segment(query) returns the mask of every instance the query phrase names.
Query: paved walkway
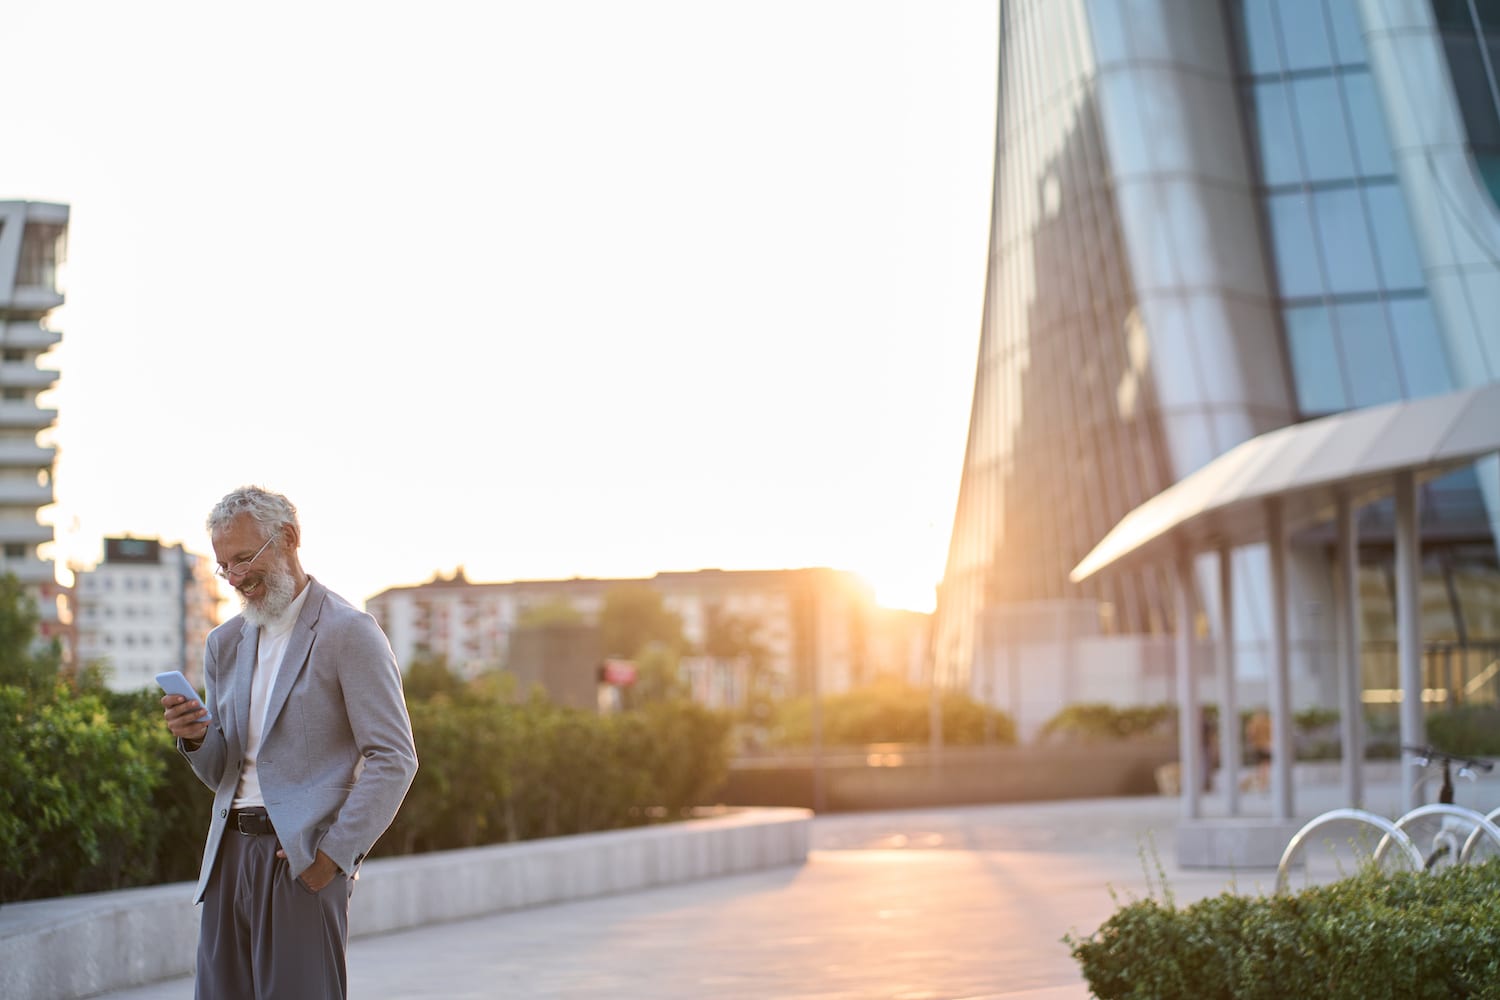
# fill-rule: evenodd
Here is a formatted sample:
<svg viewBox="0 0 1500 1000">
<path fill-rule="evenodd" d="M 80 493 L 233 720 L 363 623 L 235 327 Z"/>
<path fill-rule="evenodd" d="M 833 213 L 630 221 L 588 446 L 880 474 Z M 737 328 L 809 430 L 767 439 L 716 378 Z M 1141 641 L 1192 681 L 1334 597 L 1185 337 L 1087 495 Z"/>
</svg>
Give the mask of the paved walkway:
<svg viewBox="0 0 1500 1000">
<path fill-rule="evenodd" d="M 1093 932 L 1124 900 L 1151 894 L 1161 872 L 1179 904 L 1232 888 L 1245 892 L 1270 891 L 1274 872 L 1181 871 L 1173 863 L 1178 802 L 1168 798 L 1124 798 L 826 816 L 814 820 L 813 850 L 804 866 L 517 912 L 353 941 L 350 950 L 351 995 L 362 1000 L 417 998 L 777 998 L 781 1000 L 982 1000 L 1073 1000 L 1090 996 L 1062 936 Z M 109 994 L 115 1000 L 185 1000 L 193 995 L 190 978 Z M 1298 789 L 1298 814 L 1309 816 L 1341 804 L 1337 787 Z M 1369 805 L 1378 811 L 1394 805 L 1394 787 L 1372 787 Z M 1245 811 L 1269 813 L 1263 801 L 1250 801 Z"/>
</svg>

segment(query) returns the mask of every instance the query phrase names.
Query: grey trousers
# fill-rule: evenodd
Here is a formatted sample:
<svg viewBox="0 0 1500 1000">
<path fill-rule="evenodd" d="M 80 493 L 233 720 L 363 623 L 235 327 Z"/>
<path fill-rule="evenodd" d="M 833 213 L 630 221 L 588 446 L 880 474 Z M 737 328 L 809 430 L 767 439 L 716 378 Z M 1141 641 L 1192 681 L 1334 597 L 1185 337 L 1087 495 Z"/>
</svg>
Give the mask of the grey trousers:
<svg viewBox="0 0 1500 1000">
<path fill-rule="evenodd" d="M 346 964 L 347 924 L 351 884 L 342 872 L 316 895 L 296 879 L 286 860 L 275 857 L 279 845 L 274 835 L 245 836 L 230 828 L 224 834 L 215 868 L 206 889 L 200 928 L 195 989 L 196 1000 L 343 1000 L 347 994 Z"/>
</svg>

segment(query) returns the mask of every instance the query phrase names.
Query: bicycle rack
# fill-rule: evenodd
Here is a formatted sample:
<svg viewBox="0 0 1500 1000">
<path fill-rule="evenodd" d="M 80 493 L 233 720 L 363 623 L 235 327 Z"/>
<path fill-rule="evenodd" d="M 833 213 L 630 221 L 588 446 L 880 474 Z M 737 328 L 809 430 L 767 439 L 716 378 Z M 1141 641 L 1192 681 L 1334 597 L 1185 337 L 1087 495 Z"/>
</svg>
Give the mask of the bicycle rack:
<svg viewBox="0 0 1500 1000">
<path fill-rule="evenodd" d="M 1485 823 L 1477 825 L 1470 833 L 1464 844 L 1459 858 L 1461 863 L 1467 863 L 1478 843 L 1482 831 L 1490 834 L 1492 840 L 1500 847 L 1500 839 L 1496 839 L 1496 833 L 1500 833 L 1500 806 L 1484 816 Z"/>
<path fill-rule="evenodd" d="M 1382 816 L 1359 809 L 1343 808 L 1329 811 L 1313 819 L 1294 835 L 1289 842 L 1278 865 L 1275 893 L 1280 894 L 1285 891 L 1290 864 L 1308 836 L 1318 828 L 1339 821 L 1362 823 L 1379 829 L 1384 835 L 1380 844 L 1395 843 L 1404 851 L 1416 870 L 1421 870 L 1424 863 L 1421 853 L 1403 830 L 1395 823 Z M 1377 860 L 1382 852 L 1382 847 L 1377 847 Z"/>
<path fill-rule="evenodd" d="M 1444 816 L 1459 819 L 1472 826 L 1461 851 L 1455 852 L 1459 863 L 1467 863 L 1478 842 L 1480 833 L 1488 834 L 1496 845 L 1500 848 L 1500 828 L 1493 819 L 1468 808 L 1449 804 L 1438 803 L 1421 806 L 1409 811 L 1393 824 L 1404 833 L 1407 827 L 1416 820 L 1428 816 Z M 1374 860 L 1378 863 L 1389 848 L 1389 834 L 1375 847 Z"/>
</svg>

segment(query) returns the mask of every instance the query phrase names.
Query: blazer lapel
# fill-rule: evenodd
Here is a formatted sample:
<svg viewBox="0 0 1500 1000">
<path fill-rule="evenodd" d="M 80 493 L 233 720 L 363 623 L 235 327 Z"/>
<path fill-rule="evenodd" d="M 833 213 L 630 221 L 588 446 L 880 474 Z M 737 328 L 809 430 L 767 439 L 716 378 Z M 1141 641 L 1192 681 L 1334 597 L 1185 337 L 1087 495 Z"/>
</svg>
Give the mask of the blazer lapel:
<svg viewBox="0 0 1500 1000">
<path fill-rule="evenodd" d="M 270 732 L 283 708 L 298 677 L 305 666 L 312 646 L 325 588 L 309 577 L 309 592 L 289 638 L 276 678 L 267 709 L 263 733 Z"/>
</svg>

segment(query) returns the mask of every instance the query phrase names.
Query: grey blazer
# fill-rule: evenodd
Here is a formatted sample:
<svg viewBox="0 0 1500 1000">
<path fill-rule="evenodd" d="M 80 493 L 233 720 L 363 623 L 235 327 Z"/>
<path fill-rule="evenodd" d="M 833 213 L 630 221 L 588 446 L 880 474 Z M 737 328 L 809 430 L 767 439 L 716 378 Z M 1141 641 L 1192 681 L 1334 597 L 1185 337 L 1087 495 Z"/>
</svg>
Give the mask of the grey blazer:
<svg viewBox="0 0 1500 1000">
<path fill-rule="evenodd" d="M 268 703 L 257 767 L 262 795 L 293 876 L 310 867 L 319 848 L 351 877 L 368 851 L 392 822 L 418 767 L 398 666 L 388 642 L 374 619 L 309 577 L 309 592 L 293 629 Z M 195 751 L 177 744 L 199 778 L 215 792 L 213 812 L 195 897 L 203 900 L 240 776 L 248 727 L 251 685 L 260 630 L 238 615 L 211 632 L 204 651 L 205 701 L 214 717 L 202 743 Z"/>
</svg>

